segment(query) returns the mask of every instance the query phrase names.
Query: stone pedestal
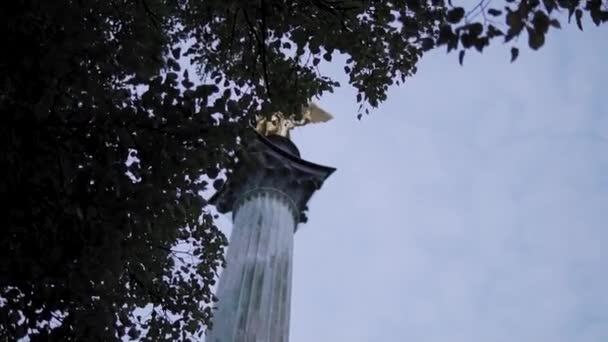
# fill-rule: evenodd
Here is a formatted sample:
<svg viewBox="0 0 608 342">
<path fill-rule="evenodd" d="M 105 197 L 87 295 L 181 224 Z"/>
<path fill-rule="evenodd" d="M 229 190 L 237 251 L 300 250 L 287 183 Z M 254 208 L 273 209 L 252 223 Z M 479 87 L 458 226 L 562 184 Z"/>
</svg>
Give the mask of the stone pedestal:
<svg viewBox="0 0 608 342">
<path fill-rule="evenodd" d="M 301 159 L 295 145 L 287 139 L 279 136 L 264 137 L 258 135 L 256 140 L 239 154 L 239 163 L 225 186 L 212 200 L 220 212 L 233 212 L 233 229 L 226 257 L 226 268 L 222 274 L 217 291 L 219 299 L 218 307 L 214 315 L 214 325 L 206 338 L 206 342 L 288 342 L 289 330 L 293 245 L 293 237 L 298 223 L 306 221 L 305 211 L 307 202 L 315 191 L 320 188 L 323 182 L 335 169 L 311 163 Z"/>
</svg>

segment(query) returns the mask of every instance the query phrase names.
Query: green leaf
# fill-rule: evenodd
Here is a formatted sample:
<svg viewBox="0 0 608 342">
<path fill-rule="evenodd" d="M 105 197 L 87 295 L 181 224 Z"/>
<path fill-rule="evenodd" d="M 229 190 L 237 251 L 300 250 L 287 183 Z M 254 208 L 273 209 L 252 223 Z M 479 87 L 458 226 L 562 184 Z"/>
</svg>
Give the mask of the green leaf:
<svg viewBox="0 0 608 342">
<path fill-rule="evenodd" d="M 514 62 L 517 58 L 519 54 L 519 49 L 515 47 L 512 47 L 511 50 L 511 62 Z"/>
</svg>

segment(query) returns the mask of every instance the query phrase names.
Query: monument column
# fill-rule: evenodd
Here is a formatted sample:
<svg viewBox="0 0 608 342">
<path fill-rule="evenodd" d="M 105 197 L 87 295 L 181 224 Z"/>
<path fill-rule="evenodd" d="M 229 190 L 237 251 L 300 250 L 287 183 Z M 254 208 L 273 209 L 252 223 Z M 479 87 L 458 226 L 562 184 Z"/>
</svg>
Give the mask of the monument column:
<svg viewBox="0 0 608 342">
<path fill-rule="evenodd" d="M 284 136 L 273 135 L 266 137 L 257 134 L 255 141 L 238 155 L 239 162 L 225 186 L 211 199 L 220 212 L 233 212 L 233 228 L 226 257 L 226 267 L 221 276 L 217 292 L 219 300 L 212 327 L 206 338 L 206 342 L 288 342 L 289 330 L 293 245 L 293 236 L 299 223 L 306 221 L 305 211 L 308 200 L 335 169 L 311 163 L 300 158 L 298 148 Z"/>
</svg>

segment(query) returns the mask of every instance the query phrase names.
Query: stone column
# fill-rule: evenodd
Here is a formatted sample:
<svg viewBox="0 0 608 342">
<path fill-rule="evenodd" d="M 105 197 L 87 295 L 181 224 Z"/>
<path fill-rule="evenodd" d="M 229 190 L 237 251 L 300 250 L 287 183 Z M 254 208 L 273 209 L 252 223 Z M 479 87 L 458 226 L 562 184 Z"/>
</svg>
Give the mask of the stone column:
<svg viewBox="0 0 608 342">
<path fill-rule="evenodd" d="M 239 155 L 240 162 L 226 185 L 212 200 L 220 212 L 232 211 L 234 224 L 226 257 L 226 268 L 222 273 L 217 292 L 219 303 L 213 319 L 214 325 L 206 338 L 206 342 L 288 342 L 291 290 L 293 243 L 293 235 L 299 222 L 304 222 L 306 205 L 313 193 L 335 169 L 302 161 L 295 145 L 283 137 L 258 137 L 257 141 Z"/>
</svg>

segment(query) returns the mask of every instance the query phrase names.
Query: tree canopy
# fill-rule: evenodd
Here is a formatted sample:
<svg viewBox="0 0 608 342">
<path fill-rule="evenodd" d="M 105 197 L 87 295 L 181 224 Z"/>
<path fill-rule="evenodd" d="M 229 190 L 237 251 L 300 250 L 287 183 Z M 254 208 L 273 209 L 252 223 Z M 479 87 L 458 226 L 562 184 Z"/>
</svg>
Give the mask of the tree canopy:
<svg viewBox="0 0 608 342">
<path fill-rule="evenodd" d="M 250 139 L 250 126 L 255 117 L 276 111 L 295 112 L 303 103 L 340 85 L 319 72 L 318 64 L 340 54 L 347 57 L 342 67 L 357 94 L 361 116 L 386 99 L 388 87 L 402 82 L 416 73 L 416 64 L 426 50 L 444 46 L 462 61 L 467 48 L 480 51 L 497 39 L 510 43 L 512 61 L 519 55 L 514 38 L 527 33 L 529 48 L 540 49 L 550 28 L 560 28 L 561 11 L 581 28 L 587 16 L 596 26 L 608 21 L 607 2 L 599 0 L 508 0 L 498 9 L 483 1 L 467 11 L 442 0 L 366 1 L 315 0 L 299 1 L 271 0 L 209 0 L 203 1 L 129 0 L 53 1 L 21 0 L 0 4 L 0 27 L 4 52 L 0 58 L 0 166 L 6 175 L 0 179 L 0 191 L 6 199 L 1 211 L 6 223 L 0 233 L 0 338 L 15 339 L 28 335 L 31 340 L 111 340 L 123 337 L 148 340 L 190 340 L 212 324 L 213 287 L 228 239 L 218 230 L 201 192 L 222 186 L 222 171 L 231 172 L 237 150 Z M 144 306 L 152 314 L 142 317 L 137 316 Z"/>
</svg>

